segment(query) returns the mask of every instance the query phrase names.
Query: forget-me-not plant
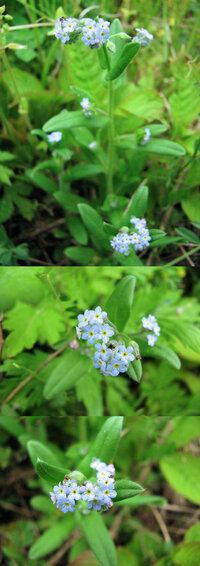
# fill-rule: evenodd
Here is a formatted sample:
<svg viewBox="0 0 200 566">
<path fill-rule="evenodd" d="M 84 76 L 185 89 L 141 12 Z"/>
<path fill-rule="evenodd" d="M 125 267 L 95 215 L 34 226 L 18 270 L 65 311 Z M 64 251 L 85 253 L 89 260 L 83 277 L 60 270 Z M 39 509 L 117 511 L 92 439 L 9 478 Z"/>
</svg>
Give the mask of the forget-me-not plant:
<svg viewBox="0 0 200 566">
<path fill-rule="evenodd" d="M 149 246 L 149 242 L 151 241 L 151 237 L 148 229 L 146 225 L 146 221 L 144 218 L 142 219 L 132 216 L 129 222 L 134 225 L 134 232 L 127 227 L 123 227 L 118 233 L 110 242 L 112 247 L 117 251 L 126 256 L 130 255 L 131 247 L 132 245 L 136 252 L 137 251 L 141 251 Z"/>
<path fill-rule="evenodd" d="M 106 463 L 99 460 L 101 459 L 93 458 L 90 466 L 96 473 L 96 479 L 92 478 L 92 481 L 81 481 L 80 483 L 71 479 L 64 479 L 62 483 L 61 482 L 53 487 L 53 491 L 49 492 L 53 503 L 64 513 L 74 512 L 76 507 L 80 508 L 79 502 L 87 505 L 88 510 L 104 511 L 113 506 L 113 500 L 117 495 L 115 488 L 115 481 L 114 476 L 115 472 L 115 468 L 113 464 L 106 465 Z"/>
</svg>

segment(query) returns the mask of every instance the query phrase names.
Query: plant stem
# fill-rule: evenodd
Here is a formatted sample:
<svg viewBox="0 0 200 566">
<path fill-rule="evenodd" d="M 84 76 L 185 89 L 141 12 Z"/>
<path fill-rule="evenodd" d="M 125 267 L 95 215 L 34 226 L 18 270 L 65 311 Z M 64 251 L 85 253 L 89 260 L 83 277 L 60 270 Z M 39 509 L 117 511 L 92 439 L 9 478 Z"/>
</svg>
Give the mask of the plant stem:
<svg viewBox="0 0 200 566">
<path fill-rule="evenodd" d="M 109 80 L 109 107 L 108 111 L 109 115 L 109 136 L 108 157 L 108 167 L 107 188 L 107 194 L 112 196 L 113 192 L 113 177 L 114 155 L 114 95 L 113 82 Z"/>
<path fill-rule="evenodd" d="M 107 194 L 112 196 L 113 192 L 113 177 L 114 155 L 114 96 L 113 81 L 109 80 L 109 87 L 108 85 L 109 93 L 108 107 L 109 123 L 109 127 L 108 160 L 108 164 L 107 185 Z M 103 48 L 107 65 L 108 72 L 110 69 L 110 63 L 107 50 L 105 44 L 103 44 Z"/>
<path fill-rule="evenodd" d="M 185 259 L 189 256 L 195 253 L 200 250 L 200 246 L 197 246 L 196 248 L 188 252 L 187 252 L 181 256 L 170 262 L 165 265 L 165 268 L 170 266 L 175 265 L 179 262 Z"/>
</svg>

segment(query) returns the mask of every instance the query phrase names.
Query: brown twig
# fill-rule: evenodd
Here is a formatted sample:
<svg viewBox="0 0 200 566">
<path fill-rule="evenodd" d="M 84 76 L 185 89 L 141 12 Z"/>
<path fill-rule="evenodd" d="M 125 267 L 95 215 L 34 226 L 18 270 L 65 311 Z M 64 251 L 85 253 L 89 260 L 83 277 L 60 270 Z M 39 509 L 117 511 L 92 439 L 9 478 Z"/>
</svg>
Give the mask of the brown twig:
<svg viewBox="0 0 200 566">
<path fill-rule="evenodd" d="M 52 353 L 37 369 L 20 383 L 7 397 L 2 403 L 2 407 L 4 405 L 12 399 L 25 385 L 30 382 L 33 377 L 37 374 L 56 357 L 62 353 L 69 345 L 69 343 L 67 343 L 55 352 Z"/>
<path fill-rule="evenodd" d="M 186 259 L 191 267 L 194 267 L 195 265 L 195 264 L 190 257 L 191 256 L 186 256 Z M 186 254 L 186 251 L 184 247 L 180 244 L 178 244 L 178 246 L 180 249 L 182 253 L 182 254 Z"/>
<path fill-rule="evenodd" d="M 76 528 L 72 535 L 63 545 L 51 558 L 50 560 L 49 558 L 48 564 L 55 566 L 56 564 L 60 564 L 60 562 L 65 553 L 69 550 L 74 543 L 80 536 L 81 532 L 79 528 Z"/>
<path fill-rule="evenodd" d="M 158 509 L 153 506 L 152 505 L 151 509 L 154 516 L 158 524 L 161 531 L 166 542 L 170 542 L 171 540 L 171 538 L 168 531 L 165 523 Z"/>
</svg>

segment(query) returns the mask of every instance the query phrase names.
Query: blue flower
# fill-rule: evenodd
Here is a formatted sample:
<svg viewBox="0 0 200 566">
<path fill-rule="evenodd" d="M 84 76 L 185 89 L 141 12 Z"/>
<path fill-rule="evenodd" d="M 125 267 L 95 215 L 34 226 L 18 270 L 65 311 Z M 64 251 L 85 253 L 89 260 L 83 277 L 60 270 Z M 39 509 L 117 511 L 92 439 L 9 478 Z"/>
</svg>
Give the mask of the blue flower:
<svg viewBox="0 0 200 566">
<path fill-rule="evenodd" d="M 80 488 L 78 487 L 76 482 L 72 482 L 71 484 L 69 493 L 68 498 L 70 501 L 79 500 L 81 497 L 80 492 Z"/>
<path fill-rule="evenodd" d="M 140 140 L 140 145 L 145 145 L 149 140 L 151 136 L 151 132 L 149 128 L 145 128 L 145 135 L 141 141 Z"/>
<path fill-rule="evenodd" d="M 101 332 L 100 336 L 103 340 L 104 343 L 106 343 L 108 342 L 110 337 L 114 335 L 114 331 L 109 324 L 105 324 L 101 327 L 100 332 Z"/>
<path fill-rule="evenodd" d="M 84 114 L 89 117 L 90 116 L 92 115 L 90 108 L 91 110 L 91 104 L 88 98 L 84 97 L 80 103 L 80 104 L 82 107 Z"/>
<path fill-rule="evenodd" d="M 106 363 L 101 358 L 99 354 L 99 357 L 92 358 L 93 364 L 94 367 L 101 370 L 103 373 L 106 367 Z"/>
<path fill-rule="evenodd" d="M 100 468 L 105 468 L 106 466 L 106 464 L 100 460 L 101 459 L 95 458 L 93 456 L 92 461 L 92 463 L 90 465 L 91 468 L 97 470 L 102 469 Z"/>
<path fill-rule="evenodd" d="M 82 485 L 80 489 L 81 493 L 81 497 L 83 501 L 90 501 L 99 493 L 99 489 L 98 486 L 97 486 L 91 482 L 87 482 L 83 487 Z"/>
<path fill-rule="evenodd" d="M 94 345 L 97 351 L 96 353 L 95 351 L 95 358 L 99 358 L 100 355 L 103 361 L 108 361 L 112 354 L 112 350 L 106 347 L 105 343 L 102 344 L 98 343 Z"/>
<path fill-rule="evenodd" d="M 120 372 L 126 372 L 127 368 L 127 364 L 126 364 L 120 360 L 113 358 L 110 364 L 108 364 L 107 368 L 106 368 L 108 372 L 110 369 L 110 372 L 112 376 L 116 376 L 119 375 Z"/>
<path fill-rule="evenodd" d="M 104 503 L 108 504 L 109 502 L 110 504 L 111 499 L 116 497 L 117 496 L 117 492 L 114 489 L 106 487 L 105 489 L 104 486 L 102 486 L 101 491 Z"/>
<path fill-rule="evenodd" d="M 46 137 L 48 137 L 48 141 L 51 143 L 56 143 L 60 141 L 62 137 L 62 132 L 56 131 L 54 132 L 53 132 Z"/>
<path fill-rule="evenodd" d="M 107 314 L 104 310 L 103 312 L 100 306 L 98 306 L 93 312 L 92 310 L 91 321 L 92 323 L 101 324 L 105 323 L 104 322 L 104 318 L 108 317 L 107 316 Z"/>
<path fill-rule="evenodd" d="M 149 44 L 153 39 L 153 35 L 143 28 L 136 28 L 137 34 L 133 40 L 132 41 L 132 42 L 136 42 L 141 44 L 142 47 L 145 47 L 149 45 Z"/>
<path fill-rule="evenodd" d="M 100 331 L 100 327 L 93 325 L 95 326 L 89 326 L 89 325 L 84 328 L 84 333 L 83 331 L 82 338 L 85 340 L 89 340 L 87 341 L 91 344 L 94 344 L 95 341 L 99 340 L 101 336 Z"/>
<path fill-rule="evenodd" d="M 147 318 L 145 317 L 142 318 L 142 323 L 144 328 L 146 329 L 153 330 L 154 326 L 154 325 L 156 321 L 155 317 L 153 315 L 149 315 Z"/>
<path fill-rule="evenodd" d="M 150 346 L 154 346 L 156 341 L 157 341 L 157 336 L 156 336 L 153 334 L 149 334 L 147 335 L 148 345 Z"/>
<path fill-rule="evenodd" d="M 101 468 L 98 472 L 97 470 L 97 479 L 99 483 L 104 483 L 105 481 L 106 480 L 110 478 L 110 473 L 107 469 L 107 467 L 106 467 L 102 469 Z"/>
<path fill-rule="evenodd" d="M 90 324 L 91 320 L 92 311 L 90 310 L 85 310 L 84 314 L 82 315 L 83 314 L 78 315 L 78 319 L 79 323 L 78 326 L 79 328 L 83 328 L 89 324 Z"/>
<path fill-rule="evenodd" d="M 76 511 L 75 510 L 75 505 L 74 501 L 71 501 L 68 499 L 61 498 L 57 500 L 58 508 L 60 508 L 63 513 L 72 512 Z"/>
<path fill-rule="evenodd" d="M 53 491 L 56 495 L 56 497 L 61 496 L 65 496 L 66 492 L 66 488 L 63 484 L 62 485 L 60 481 L 58 486 L 54 486 Z"/>
<path fill-rule="evenodd" d="M 116 356 L 116 359 L 121 360 L 125 363 L 127 363 L 134 360 L 135 358 L 135 356 L 133 354 L 133 349 L 130 345 L 127 349 L 124 345 L 120 345 L 118 348 L 118 350 L 115 356 Z"/>
<path fill-rule="evenodd" d="M 88 501 L 87 506 L 87 507 L 89 510 L 93 510 L 100 511 L 102 506 L 104 505 L 104 501 L 101 492 L 95 495 L 95 496 L 92 500 Z"/>
</svg>

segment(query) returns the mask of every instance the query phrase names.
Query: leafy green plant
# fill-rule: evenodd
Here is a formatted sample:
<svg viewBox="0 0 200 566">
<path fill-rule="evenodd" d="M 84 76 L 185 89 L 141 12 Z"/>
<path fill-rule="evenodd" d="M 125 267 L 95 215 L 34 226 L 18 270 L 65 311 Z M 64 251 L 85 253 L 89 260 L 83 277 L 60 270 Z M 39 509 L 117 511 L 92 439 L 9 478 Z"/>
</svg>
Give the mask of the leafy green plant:
<svg viewBox="0 0 200 566">
<path fill-rule="evenodd" d="M 90 415 L 117 414 L 132 415 L 141 410 L 151 414 L 199 414 L 199 390 L 197 372 L 199 357 L 199 313 L 197 272 L 172 267 L 168 270 L 153 268 L 96 267 L 64 268 L 1 267 L 0 299 L 2 342 L 1 414 L 12 414 L 13 409 L 21 414 L 40 411 L 46 415 L 52 410 L 61 415 L 86 412 Z M 105 376 L 93 366 L 93 346 L 82 340 L 78 343 L 76 336 L 77 316 L 86 309 L 93 310 L 97 305 L 101 306 L 118 331 L 113 344 L 114 349 L 119 341 L 126 346 L 132 344 L 135 358 L 123 374 Z M 142 325 L 142 318 L 154 313 L 160 327 L 160 335 L 154 347 L 149 346 Z"/>
<path fill-rule="evenodd" d="M 196 56 L 198 13 L 195 1 L 191 6 L 187 1 L 179 15 L 176 5 L 148 2 L 146 9 L 142 0 L 132 10 L 126 1 L 105 6 L 103 0 L 97 8 L 89 3 L 63 4 L 44 2 L 38 7 L 32 0 L 24 5 L 12 0 L 9 6 L 11 15 L 1 11 L 3 70 L 1 80 L 1 111 L 2 129 L 0 149 L 0 179 L 2 186 L 0 209 L 1 233 L 0 260 L 2 265 L 50 265 L 136 265 L 197 264 L 200 244 L 199 235 L 199 208 L 198 204 L 199 152 L 198 118 L 199 112 L 199 66 Z M 91 49 L 82 42 L 62 46 L 54 34 L 55 21 L 59 18 L 73 17 L 80 22 L 85 16 L 95 21 L 101 16 L 111 22 L 109 39 L 98 49 Z M 110 243 L 117 234 L 130 229 L 130 216 L 145 216 L 151 241 L 148 247 L 136 250 L 133 244 L 128 256 L 113 248 Z M 144 50 L 133 29 L 139 25 L 145 25 L 155 37 L 150 46 Z M 82 99 L 89 99 L 92 116 L 86 116 L 80 106 Z M 56 130 L 61 131 L 63 138 L 52 144 L 47 136 Z"/>
<path fill-rule="evenodd" d="M 199 489 L 199 474 L 194 476 L 198 465 L 198 452 L 199 417 L 149 417 L 141 416 L 129 418 L 115 417 L 111 418 L 98 417 L 68 417 L 64 419 L 52 417 L 0 417 L 0 479 L 3 497 L 0 502 L 3 513 L 3 523 L 1 527 L 3 556 L 10 566 L 14 561 L 24 566 L 31 562 L 35 566 L 42 566 L 46 563 L 59 562 L 61 566 L 67 563 L 72 564 L 97 566 L 110 564 L 143 566 L 148 562 L 150 566 L 161 566 L 191 563 L 196 566 L 200 546 L 198 501 Z M 113 461 L 116 469 L 116 487 L 118 499 L 110 509 L 102 513 L 95 511 L 84 514 L 77 510 L 64 516 L 52 503 L 49 494 L 53 485 L 75 470 L 89 478 L 91 474 L 90 462 L 94 454 L 107 462 Z M 135 489 L 135 480 L 146 490 L 136 495 L 128 489 Z M 187 474 L 184 465 L 184 459 L 187 467 Z"/>
</svg>

